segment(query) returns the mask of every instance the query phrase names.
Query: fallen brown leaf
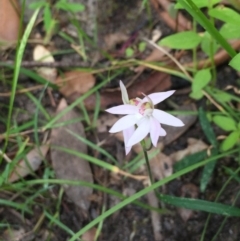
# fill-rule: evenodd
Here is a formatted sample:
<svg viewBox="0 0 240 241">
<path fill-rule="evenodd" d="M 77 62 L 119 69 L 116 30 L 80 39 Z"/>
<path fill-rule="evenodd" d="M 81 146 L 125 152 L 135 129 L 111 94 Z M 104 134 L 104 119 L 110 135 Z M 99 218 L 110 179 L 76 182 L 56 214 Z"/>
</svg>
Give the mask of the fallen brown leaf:
<svg viewBox="0 0 240 241">
<path fill-rule="evenodd" d="M 25 232 L 24 228 L 20 227 L 20 228 L 16 230 L 17 229 L 13 229 L 9 227 L 10 228 L 6 229 L 0 237 L 0 240 L 9 241 L 21 241 L 24 236 L 25 236 Z"/>
<path fill-rule="evenodd" d="M 172 175 L 173 171 L 173 163 L 172 159 L 168 156 L 161 152 L 154 157 L 150 160 L 150 164 L 152 172 L 153 175 L 155 179 L 160 180 L 171 175 Z"/>
<path fill-rule="evenodd" d="M 172 4 L 171 1 L 165 0 L 151 0 L 152 5 L 153 5 L 160 16 L 172 30 L 177 31 L 182 31 L 192 29 L 190 21 L 189 21 L 185 18 L 183 14 L 179 13 L 178 14 L 176 19 L 173 18 L 169 13 L 170 4 Z"/>
<path fill-rule="evenodd" d="M 119 118 L 114 115 L 107 113 L 103 113 L 105 114 L 100 115 L 97 121 L 97 132 L 99 133 L 108 132 L 108 131 Z"/>
<path fill-rule="evenodd" d="M 188 155 L 193 154 L 199 152 L 208 148 L 208 145 L 206 144 L 201 140 L 196 139 L 192 138 L 188 138 L 187 140 L 188 144 L 188 147 L 183 150 L 178 151 L 170 155 L 171 159 L 172 157 L 173 162 L 179 161 Z"/>
<path fill-rule="evenodd" d="M 68 97 L 71 95 L 76 94 L 80 95 L 85 93 L 95 85 L 95 77 L 90 73 L 85 72 L 76 70 L 72 70 L 74 71 L 70 71 L 63 74 L 63 76 L 59 76 L 56 81 L 56 83 L 62 82 L 61 83 L 60 85 L 61 87 L 59 91 L 66 97 Z"/>
<path fill-rule="evenodd" d="M 157 49 L 155 47 L 150 54 L 151 55 L 149 55 L 142 61 L 151 62 L 156 62 L 162 60 L 162 58 L 163 58 L 165 54 Z M 136 72 L 141 72 L 147 67 L 142 65 L 137 67 L 133 70 Z M 169 50 L 167 48 L 163 48 L 167 51 Z"/>
<path fill-rule="evenodd" d="M 160 72 L 153 72 L 147 79 L 137 82 L 136 82 L 131 86 L 128 88 L 128 92 L 129 98 L 143 97 L 142 96 L 142 92 L 144 92 L 144 94 L 148 94 L 156 92 L 164 91 L 170 88 L 171 84 L 170 75 Z M 111 92 L 105 92 L 101 93 L 100 102 L 101 109 L 106 109 L 108 106 L 122 104 L 122 100 L 120 90 L 119 91 Z M 84 101 L 85 107 L 89 110 L 94 110 L 96 103 L 96 94 L 92 95 Z M 76 95 L 75 99 L 70 98 L 72 102 L 73 101 L 78 97 Z"/>
<path fill-rule="evenodd" d="M 161 233 L 162 229 L 161 219 L 161 215 L 157 212 L 155 211 L 151 211 L 151 220 L 153 229 L 154 239 L 156 241 L 162 241 L 163 239 L 163 237 Z M 151 191 L 147 193 L 148 204 L 152 206 L 152 207 L 159 208 L 158 201 L 158 200 L 154 191 Z"/>
<path fill-rule="evenodd" d="M 115 33 L 109 34 L 104 37 L 105 48 L 106 50 L 110 50 L 114 48 L 115 48 L 116 45 L 126 41 L 128 40 L 129 36 L 122 32 L 117 32 Z"/>
<path fill-rule="evenodd" d="M 164 146 L 169 144 L 175 140 L 179 137 L 185 132 L 196 122 L 197 118 L 197 116 L 193 115 L 176 115 L 176 117 L 182 120 L 184 124 L 184 126 L 180 128 L 171 126 L 163 125 L 163 128 L 166 130 L 167 134 L 165 137 L 160 138 L 160 143 L 161 141 L 164 145 Z M 180 111 L 196 111 L 196 106 L 194 103 L 182 106 L 181 106 L 177 109 Z"/>
<path fill-rule="evenodd" d="M 19 1 L 17 0 L 0 0 L 0 14 L 1 18 L 0 25 L 0 42 L 2 41 L 6 42 L 11 41 L 17 41 L 19 32 L 20 30 L 20 8 Z"/>
<path fill-rule="evenodd" d="M 187 184 L 184 184 L 181 188 L 181 197 L 193 198 L 197 198 L 199 194 L 199 188 L 195 185 L 191 183 Z M 191 210 L 183 208 L 178 208 L 178 212 L 181 217 L 185 222 L 187 221 L 194 216 L 194 210 Z"/>
<path fill-rule="evenodd" d="M 41 164 L 49 149 L 49 144 L 43 144 L 43 145 L 39 147 L 36 147 L 33 149 L 27 154 L 25 159 L 20 160 L 20 161 L 16 166 L 12 172 L 9 177 L 8 182 L 14 182 L 24 177 L 37 170 Z"/>
<path fill-rule="evenodd" d="M 96 228 L 92 228 L 90 229 L 82 235 L 81 240 L 84 241 L 93 241 L 95 240 L 96 232 L 97 234 L 97 230 Z"/>
<path fill-rule="evenodd" d="M 87 146 L 82 142 L 78 140 L 66 130 L 69 130 L 82 137 L 85 138 L 84 128 L 81 122 L 77 122 L 60 127 L 53 129 L 51 133 L 51 152 L 52 164 L 56 174 L 57 178 L 62 179 L 68 180 L 83 181 L 93 183 L 93 179 L 91 169 L 89 163 L 85 160 L 81 158 L 74 155 L 68 153 L 55 147 L 60 147 L 66 148 L 70 150 L 74 150 L 80 153 L 87 154 Z M 74 204 L 81 208 L 85 216 L 87 216 L 87 211 L 89 207 L 90 203 L 89 197 L 91 196 L 92 192 L 92 188 L 78 185 L 79 186 L 66 185 L 65 188 L 66 193 L 70 200 L 74 201 Z M 58 120 L 58 123 L 63 123 L 79 117 L 80 114 L 73 110 L 70 110 Z M 67 106 L 66 100 L 62 99 L 59 104 L 57 110 L 57 114 L 65 110 Z"/>
</svg>

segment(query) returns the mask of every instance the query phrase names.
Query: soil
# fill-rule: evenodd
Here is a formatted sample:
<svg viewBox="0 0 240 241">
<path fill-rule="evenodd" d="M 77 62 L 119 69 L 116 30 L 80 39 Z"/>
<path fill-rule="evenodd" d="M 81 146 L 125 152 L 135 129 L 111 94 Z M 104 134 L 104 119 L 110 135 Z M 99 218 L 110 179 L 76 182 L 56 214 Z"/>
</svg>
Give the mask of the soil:
<svg viewBox="0 0 240 241">
<path fill-rule="evenodd" d="M 158 16 L 153 8 L 150 18 L 146 10 L 139 12 L 142 1 L 122 1 L 112 0 L 110 1 L 102 1 L 100 10 L 109 9 L 102 17 L 98 17 L 99 38 L 101 41 L 106 34 L 124 31 L 129 35 L 147 20 L 161 27 L 164 35 L 172 32 Z M 123 208 L 104 221 L 99 241 L 154 241 L 154 235 L 149 211 L 132 204 Z M 209 213 L 195 211 L 190 219 L 183 221 L 178 212 L 177 208 L 170 205 L 165 206 L 172 211 L 172 215 L 161 215 L 162 233 L 165 241 L 200 241 L 201 235 Z M 14 229 L 18 230 L 23 227 L 26 232 L 30 232 L 42 214 L 42 206 L 48 207 L 49 212 L 54 215 L 59 186 L 44 193 L 35 200 L 35 204 L 33 208 L 33 215 L 25 214 L 24 216 L 28 221 L 27 223 L 20 218 L 20 214 L 13 209 L 0 207 L 0 223 L 7 223 Z M 106 210 L 121 200 L 95 192 L 100 199 L 92 202 L 87 218 L 82 215 L 80 210 L 64 195 L 60 208 L 59 215 L 61 222 L 75 232 L 79 230 L 96 217 L 101 214 L 102 204 L 106 205 Z M 231 167 L 235 165 L 234 161 L 230 158 L 222 158 L 218 163 L 210 182 L 205 193 L 199 193 L 198 198 L 209 201 L 213 201 L 229 176 L 223 171 L 222 166 L 227 166 Z M 61 229 L 49 225 L 49 220 L 45 218 L 39 231 L 35 234 L 27 235 L 21 240 L 36 240 L 66 241 L 70 236 Z M 185 184 L 195 184 L 198 188 L 202 169 L 198 169 L 167 184 L 165 190 L 166 195 L 181 196 L 181 187 Z M 187 132 L 164 149 L 164 153 L 168 155 L 187 146 L 187 138 L 192 137 L 206 141 L 198 120 Z M 240 241 L 240 219 L 228 217 L 215 241 Z M 112 178 L 106 171 L 100 175 L 100 182 L 107 181 L 107 186 L 122 193 L 126 189 L 130 189 L 136 192 L 144 188 L 140 182 L 129 179 L 120 178 L 112 184 Z M 34 114 L 35 108 L 30 99 L 23 95 L 16 95 L 15 108 L 21 108 L 26 110 L 25 114 L 15 114 L 15 121 L 20 124 L 29 119 Z M 234 83 L 238 76 L 226 64 L 217 68 L 218 73 L 217 84 L 221 89 Z M 225 217 L 221 215 L 212 215 L 206 231 L 205 241 L 211 241 L 221 225 Z M 224 204 L 231 205 L 232 200 L 240 189 L 239 183 L 233 181 L 223 193 L 219 201 Z M 0 96 L 0 133 L 4 133 L 5 127 L 3 115 L 7 113 L 8 98 Z M 176 89 L 183 89 L 190 85 L 180 78 L 172 77 L 172 86 Z M 116 157 L 116 150 L 124 151 L 122 143 L 115 139 L 111 146 L 105 147 Z M 82 66 L 86 65 L 77 54 L 70 54 L 66 56 L 57 57 L 57 61 L 82 61 Z M 54 44 L 56 48 L 69 49 L 69 44 L 54 36 Z M 139 31 L 139 36 L 151 33 L 153 25 L 146 23 Z M 32 189 L 16 198 L 18 202 L 25 200 L 33 195 L 36 190 Z M 36 85 L 31 79 L 21 76 L 19 82 L 26 87 Z M 54 112 L 54 108 L 50 106 L 50 98 L 46 95 L 43 100 L 43 104 L 50 112 Z M 0 92 L 9 92 L 11 84 L 0 83 Z M 190 98 L 186 95 L 180 95 L 176 99 L 177 103 L 183 103 Z M 24 60 L 31 61 L 31 50 L 27 48 Z M 8 199 L 11 195 L 7 192 L 0 192 L 0 199 Z M 115 78 L 108 87 L 118 86 L 119 78 Z M 56 90 L 54 96 L 57 102 L 61 96 Z M 196 101 L 198 107 L 205 105 L 205 101 Z M 6 232 L 6 226 L 0 227 L 0 233 Z M 41 91 L 32 92 L 36 97 L 40 96 Z M 240 197 L 234 204 L 240 208 Z M 140 200 L 147 203 L 147 198 L 143 196 Z M 104 61 L 98 64 L 102 66 L 108 64 Z M 149 69 L 142 74 L 149 76 Z M 87 32 L 91 35 L 92 30 L 88 28 Z M 15 56 L 13 52 L 7 60 Z M 36 174 L 41 176 L 42 169 Z M 87 48 L 90 55 L 91 55 L 91 48 Z M 133 45 L 140 40 L 137 38 Z M 128 71 L 128 75 L 135 74 Z M 99 179 L 94 180 L 97 184 Z M 97 63 L 94 67 L 98 67 Z"/>
</svg>

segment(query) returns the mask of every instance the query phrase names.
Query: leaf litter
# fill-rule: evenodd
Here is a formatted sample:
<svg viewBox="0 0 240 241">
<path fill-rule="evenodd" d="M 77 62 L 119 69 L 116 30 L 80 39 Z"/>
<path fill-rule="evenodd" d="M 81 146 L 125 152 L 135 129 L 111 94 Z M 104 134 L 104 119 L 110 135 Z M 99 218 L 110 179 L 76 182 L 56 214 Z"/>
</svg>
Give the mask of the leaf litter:
<svg viewBox="0 0 240 241">
<path fill-rule="evenodd" d="M 37 171 L 39 168 L 49 149 L 49 142 L 46 143 L 41 145 L 34 148 L 27 154 L 25 158 L 19 161 L 19 162 L 15 167 L 9 176 L 8 182 L 12 183 L 13 182 L 17 181 L 22 178 L 25 177 L 33 172 Z"/>
<path fill-rule="evenodd" d="M 68 132 L 68 130 L 84 138 L 86 138 L 83 124 L 80 122 L 72 123 L 67 125 L 52 129 L 51 136 L 51 155 L 52 165 L 58 179 L 70 180 L 77 181 L 84 181 L 89 183 L 93 183 L 93 178 L 89 162 L 81 158 L 74 155 L 68 153 L 61 149 L 61 147 L 76 151 L 85 154 L 87 153 L 87 145 L 81 142 Z M 71 185 L 64 185 L 65 192 L 68 197 L 74 204 L 80 208 L 85 217 L 87 216 L 89 205 L 90 207 L 90 197 L 93 191 L 92 188 L 79 185 L 75 186 Z M 78 113 L 72 109 L 63 115 L 56 123 L 63 123 L 79 117 L 80 113 Z M 61 99 L 57 109 L 56 114 L 58 114 L 66 109 L 68 105 L 65 99 Z"/>
</svg>

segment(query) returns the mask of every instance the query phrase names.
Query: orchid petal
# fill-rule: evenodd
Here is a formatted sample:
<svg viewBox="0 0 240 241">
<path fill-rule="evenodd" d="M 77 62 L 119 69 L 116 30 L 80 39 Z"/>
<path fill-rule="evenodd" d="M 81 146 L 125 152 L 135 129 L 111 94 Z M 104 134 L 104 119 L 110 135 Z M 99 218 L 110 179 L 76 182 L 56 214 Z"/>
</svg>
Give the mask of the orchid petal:
<svg viewBox="0 0 240 241">
<path fill-rule="evenodd" d="M 160 129 L 159 136 L 166 136 L 166 134 L 167 134 L 165 130 L 161 127 Z"/>
<path fill-rule="evenodd" d="M 150 130 L 150 122 L 149 118 L 144 118 L 144 119 L 140 124 L 129 140 L 127 144 L 127 147 L 132 146 L 137 143 L 144 139 L 146 137 Z"/>
<path fill-rule="evenodd" d="M 152 101 L 154 105 L 155 105 L 161 102 L 170 96 L 176 91 L 174 90 L 170 90 L 172 91 L 162 92 L 161 92 L 150 94 L 148 96 Z M 148 100 L 146 96 L 143 100 L 143 102 L 148 102 Z"/>
<path fill-rule="evenodd" d="M 125 147 L 125 151 L 126 155 L 129 153 L 132 147 L 133 146 L 127 146 L 127 144 L 130 138 L 133 134 L 135 130 L 135 127 L 133 126 L 131 127 L 130 127 L 127 129 L 123 130 L 124 141 Z"/>
<path fill-rule="evenodd" d="M 122 96 L 122 100 L 124 104 L 128 104 L 129 103 L 129 99 L 128 94 L 126 88 L 122 82 L 121 80 L 120 82 L 120 87 Z"/>
<path fill-rule="evenodd" d="M 112 127 L 109 131 L 110 133 L 114 133 L 119 132 L 128 128 L 135 125 L 136 124 L 138 120 L 135 115 L 128 115 L 126 116 L 125 116 L 119 119 Z"/>
<path fill-rule="evenodd" d="M 157 119 L 151 117 L 150 120 L 150 136 L 152 143 L 156 148 L 157 144 L 160 134 L 161 127 L 159 121 L 158 123 Z"/>
<path fill-rule="evenodd" d="M 184 126 L 184 123 L 179 119 L 163 111 L 156 109 L 154 109 L 152 114 L 154 118 L 156 118 L 160 123 L 172 126 L 178 126 L 176 127 Z"/>
<path fill-rule="evenodd" d="M 112 114 L 133 114 L 137 113 L 138 110 L 137 107 L 132 105 L 127 104 L 125 105 L 121 105 L 107 109 L 106 111 Z"/>
</svg>

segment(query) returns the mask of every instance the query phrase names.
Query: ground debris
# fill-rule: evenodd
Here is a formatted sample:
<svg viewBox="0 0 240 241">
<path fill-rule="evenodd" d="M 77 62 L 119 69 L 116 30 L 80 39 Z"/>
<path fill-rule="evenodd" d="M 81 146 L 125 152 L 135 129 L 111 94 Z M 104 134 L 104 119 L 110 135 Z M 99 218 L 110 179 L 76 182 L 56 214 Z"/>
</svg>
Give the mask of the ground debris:
<svg viewBox="0 0 240 241">
<path fill-rule="evenodd" d="M 39 168 L 49 149 L 49 143 L 46 143 L 36 147 L 29 152 L 24 159 L 20 160 L 18 164 L 15 167 L 9 177 L 8 182 L 12 182 L 10 183 L 17 181 L 22 178 L 30 174 L 35 171 Z"/>
<path fill-rule="evenodd" d="M 85 181 L 89 183 L 93 183 L 93 179 L 91 170 L 88 162 L 82 158 L 78 157 L 63 150 L 60 148 L 76 151 L 83 154 L 87 154 L 87 146 L 82 142 L 76 139 L 69 131 L 84 138 L 85 138 L 84 128 L 81 122 L 77 122 L 53 129 L 51 135 L 51 154 L 52 164 L 54 169 L 56 173 L 57 178 L 66 180 Z M 90 204 L 89 196 L 90 197 L 92 193 L 92 188 L 79 185 L 75 186 L 71 185 L 66 185 L 65 188 L 66 193 L 70 200 L 74 202 L 74 204 L 81 208 L 84 214 L 87 216 L 87 212 Z M 70 110 L 61 117 L 58 121 L 58 123 L 66 124 L 66 122 L 74 119 L 79 117 L 79 114 L 73 110 Z M 57 114 L 67 109 L 67 104 L 65 99 L 62 99 L 59 104 L 57 110 Z"/>
<path fill-rule="evenodd" d="M 66 97 L 68 97 L 72 95 L 78 95 L 78 96 L 85 93 L 92 88 L 95 84 L 95 78 L 91 73 L 75 70 L 71 70 L 73 71 L 66 72 L 62 75 L 61 75 L 56 79 L 56 83 L 59 83 L 60 87 L 59 91 Z"/>
</svg>

